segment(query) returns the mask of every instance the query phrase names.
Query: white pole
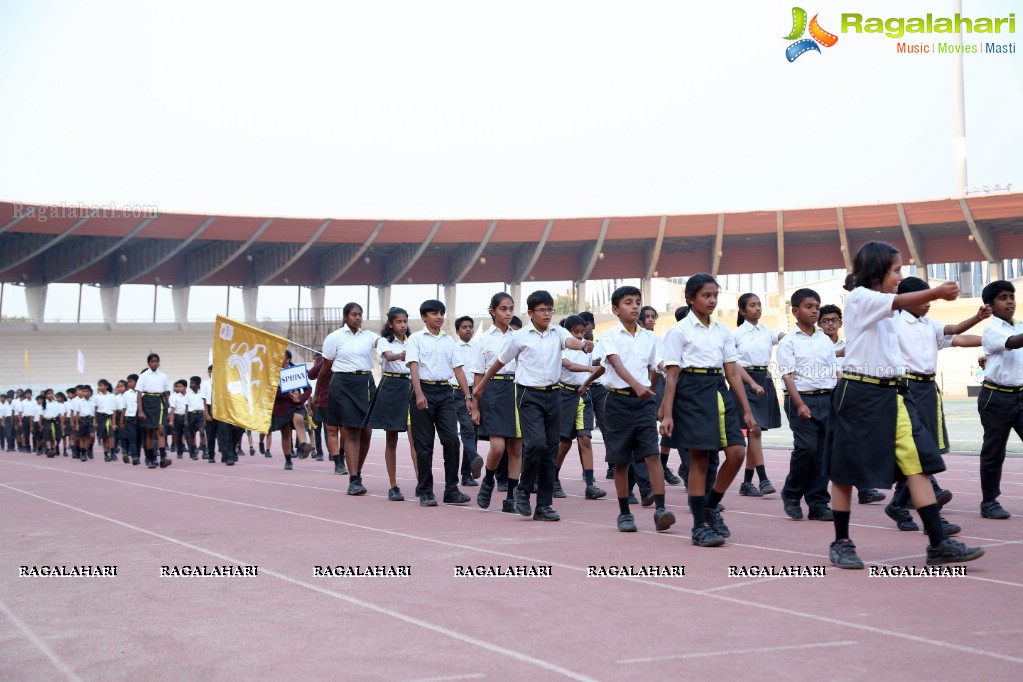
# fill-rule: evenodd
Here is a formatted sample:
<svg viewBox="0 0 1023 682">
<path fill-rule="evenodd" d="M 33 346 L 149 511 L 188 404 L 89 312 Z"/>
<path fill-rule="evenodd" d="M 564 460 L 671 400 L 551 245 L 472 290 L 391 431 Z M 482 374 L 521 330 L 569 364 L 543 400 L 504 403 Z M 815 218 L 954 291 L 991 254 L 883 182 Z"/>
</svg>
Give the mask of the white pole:
<svg viewBox="0 0 1023 682">
<path fill-rule="evenodd" d="M 965 120 L 964 75 L 963 51 L 957 51 L 954 62 L 955 100 L 955 145 L 956 167 L 956 187 L 955 196 L 962 197 L 966 195 L 968 187 Z M 954 0 L 954 11 L 956 15 L 962 15 L 962 0 Z M 962 45 L 963 38 L 961 29 L 955 36 L 956 45 Z"/>
</svg>

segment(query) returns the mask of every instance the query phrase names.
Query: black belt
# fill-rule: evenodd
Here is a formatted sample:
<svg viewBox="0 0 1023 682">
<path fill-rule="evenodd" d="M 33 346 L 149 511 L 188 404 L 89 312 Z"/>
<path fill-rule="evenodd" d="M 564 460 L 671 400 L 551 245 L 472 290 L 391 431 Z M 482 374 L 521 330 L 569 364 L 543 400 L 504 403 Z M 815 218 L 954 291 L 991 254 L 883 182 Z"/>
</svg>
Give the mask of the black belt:
<svg viewBox="0 0 1023 682">
<path fill-rule="evenodd" d="M 496 374 L 491 378 L 501 380 L 514 380 L 516 374 L 512 373 L 508 373 L 506 374 Z"/>
<path fill-rule="evenodd" d="M 1014 394 L 1023 393 L 1023 386 L 1004 386 L 992 383 L 992 382 L 985 381 L 982 383 L 982 387 L 1001 392 Z"/>
<path fill-rule="evenodd" d="M 433 386 L 445 386 L 450 387 L 449 381 L 440 381 L 426 380 L 420 379 L 420 383 L 423 384 Z"/>
<path fill-rule="evenodd" d="M 804 391 L 798 391 L 798 395 L 807 395 L 811 396 L 822 395 L 826 395 L 832 393 L 832 389 L 814 389 L 816 390 Z M 790 395 L 788 391 L 784 392 L 786 396 Z"/>
<path fill-rule="evenodd" d="M 552 384 L 545 386 L 530 386 L 520 385 L 520 388 L 537 391 L 549 391 L 556 390 L 559 386 L 559 384 Z"/>
<path fill-rule="evenodd" d="M 576 393 L 578 393 L 580 386 L 567 384 L 563 382 L 559 382 L 558 386 L 564 390 Z"/>
<path fill-rule="evenodd" d="M 633 397 L 637 397 L 636 392 L 630 388 L 626 389 L 610 388 L 610 386 L 607 390 L 612 393 L 615 393 L 621 395 Z"/>
<path fill-rule="evenodd" d="M 351 371 L 347 372 L 338 372 L 338 374 L 343 374 L 362 375 L 366 375 L 370 374 L 370 371 Z"/>
<path fill-rule="evenodd" d="M 749 366 L 744 368 L 748 371 L 768 371 L 770 367 L 766 366 Z"/>
<path fill-rule="evenodd" d="M 410 379 L 410 374 L 405 373 L 383 372 L 382 375 L 384 377 L 401 378 Z"/>
<path fill-rule="evenodd" d="M 708 368 L 687 367 L 681 368 L 681 372 L 685 373 L 696 374 L 719 375 L 723 375 L 723 369 L 719 368 Z"/>
<path fill-rule="evenodd" d="M 936 374 L 924 374 L 910 373 L 908 372 L 903 375 L 908 379 L 919 382 L 933 383 L 935 380 Z"/>
<path fill-rule="evenodd" d="M 163 392 L 143 392 L 143 395 L 150 396 L 163 396 Z"/>
<path fill-rule="evenodd" d="M 95 418 L 91 416 L 80 416 L 79 419 L 82 420 L 86 420 L 91 421 Z"/>
<path fill-rule="evenodd" d="M 906 387 L 907 383 L 902 377 L 894 377 L 884 378 L 850 372 L 843 372 L 843 379 L 854 381 L 882 386 L 883 387 Z"/>
<path fill-rule="evenodd" d="M 192 411 L 189 411 L 190 414 L 203 414 L 204 412 L 204 410 L 196 410 Z"/>
</svg>

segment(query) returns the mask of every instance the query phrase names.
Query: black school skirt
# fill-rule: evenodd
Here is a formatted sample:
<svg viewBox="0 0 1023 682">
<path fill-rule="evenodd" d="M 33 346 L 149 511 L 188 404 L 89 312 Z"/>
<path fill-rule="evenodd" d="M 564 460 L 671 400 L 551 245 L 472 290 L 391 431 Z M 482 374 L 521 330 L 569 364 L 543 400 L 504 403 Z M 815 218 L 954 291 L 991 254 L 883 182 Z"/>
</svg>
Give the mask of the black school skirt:
<svg viewBox="0 0 1023 682">
<path fill-rule="evenodd" d="M 825 443 L 824 470 L 830 481 L 839 484 L 853 485 L 859 488 L 891 488 L 894 482 L 915 473 L 934 474 L 946 469 L 933 436 L 922 427 L 912 393 L 903 382 L 893 387 L 842 378 L 832 393 L 831 417 Z"/>
<path fill-rule="evenodd" d="M 672 448 L 713 452 L 735 445 L 745 446 L 746 442 L 741 431 L 742 427 L 739 412 L 722 374 L 689 373 L 682 371 L 679 376 L 672 408 L 673 426 Z"/>
<path fill-rule="evenodd" d="M 384 373 L 370 405 L 364 428 L 380 429 L 391 432 L 404 432 L 408 430 L 411 388 L 410 375 L 406 374 Z"/>
<path fill-rule="evenodd" d="M 521 438 L 521 432 L 519 424 L 518 403 L 516 399 L 516 387 L 513 374 L 497 375 L 487 383 L 486 389 L 479 401 L 480 423 L 477 432 L 478 440 L 489 440 L 490 435 L 507 438 Z"/>
<path fill-rule="evenodd" d="M 763 396 L 757 396 L 749 385 L 743 384 L 752 414 L 762 431 L 781 427 L 781 418 L 779 402 L 774 382 L 768 370 L 745 368 L 750 377 L 763 388 L 765 392 Z"/>
<path fill-rule="evenodd" d="M 60 425 L 59 420 L 55 419 L 47 419 L 45 418 L 41 420 L 43 440 L 57 442 L 62 438 L 62 431 Z"/>
<path fill-rule="evenodd" d="M 334 374 L 331 380 L 329 391 L 331 415 L 340 414 L 340 419 L 334 424 L 347 428 L 362 428 L 369 412 L 369 408 L 376 389 L 372 374 L 366 373 L 343 372 Z"/>
<path fill-rule="evenodd" d="M 162 393 L 144 393 L 142 396 L 142 407 L 145 413 L 146 419 L 138 423 L 139 428 L 156 429 L 168 423 L 168 414 Z"/>
<path fill-rule="evenodd" d="M 570 442 L 580 436 L 591 437 L 594 421 L 593 408 L 588 392 L 581 397 L 578 392 L 579 387 L 565 384 L 560 384 L 559 389 L 562 400 L 560 431 L 560 440 Z"/>
<path fill-rule="evenodd" d="M 950 448 L 948 435 L 943 408 L 943 403 L 939 386 L 933 381 L 917 381 L 909 378 L 909 389 L 917 409 L 917 416 L 924 428 L 935 438 L 940 453 L 944 454 L 949 452 Z"/>
</svg>

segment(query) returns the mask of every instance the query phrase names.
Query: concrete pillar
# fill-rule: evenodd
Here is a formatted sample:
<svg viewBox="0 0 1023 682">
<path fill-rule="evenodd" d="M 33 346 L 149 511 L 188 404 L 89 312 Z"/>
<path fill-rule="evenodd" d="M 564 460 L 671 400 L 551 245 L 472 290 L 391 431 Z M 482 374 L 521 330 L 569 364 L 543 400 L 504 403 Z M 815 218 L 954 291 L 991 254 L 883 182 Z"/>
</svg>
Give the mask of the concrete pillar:
<svg viewBox="0 0 1023 682">
<path fill-rule="evenodd" d="M 988 282 L 1002 279 L 1002 262 L 989 262 L 988 273 Z"/>
<path fill-rule="evenodd" d="M 583 310 L 587 308 L 586 287 L 586 281 L 575 282 L 576 306 L 576 312 Z"/>
<path fill-rule="evenodd" d="M 26 301 L 29 317 L 33 323 L 36 330 L 44 323 L 45 306 L 47 291 L 47 285 L 30 285 L 25 288 Z"/>
<path fill-rule="evenodd" d="M 777 331 L 787 332 L 791 325 L 788 316 L 790 313 L 790 306 L 787 305 L 787 297 L 784 273 L 780 272 L 777 275 L 777 284 L 779 300 L 778 301 L 780 315 L 778 319 L 778 324 Z"/>
<path fill-rule="evenodd" d="M 652 288 L 651 281 L 648 277 L 641 280 L 641 298 L 643 305 L 652 305 Z"/>
<path fill-rule="evenodd" d="M 172 290 L 172 296 L 175 319 L 179 329 L 185 329 L 188 324 L 188 308 L 190 291 L 190 287 L 179 287 L 175 286 Z"/>
<path fill-rule="evenodd" d="M 104 322 L 108 330 L 113 329 L 117 323 L 119 295 L 119 286 L 100 287 L 100 295 Z"/>
<path fill-rule="evenodd" d="M 382 286 L 378 288 L 378 301 L 381 319 L 385 321 L 387 313 L 391 307 L 391 286 Z M 410 322 L 414 315 L 410 312 Z"/>
<path fill-rule="evenodd" d="M 457 308 L 457 301 L 456 284 L 444 285 L 444 301 L 447 312 L 447 317 L 451 318 L 452 321 L 458 316 L 456 308 Z"/>
<path fill-rule="evenodd" d="M 255 325 L 257 320 L 258 287 L 242 287 L 242 296 L 244 312 L 244 321 L 248 324 Z"/>
<path fill-rule="evenodd" d="M 522 296 L 522 287 L 521 283 L 510 283 L 509 292 L 514 301 L 515 309 L 519 311 L 525 311 L 525 302 Z"/>
</svg>

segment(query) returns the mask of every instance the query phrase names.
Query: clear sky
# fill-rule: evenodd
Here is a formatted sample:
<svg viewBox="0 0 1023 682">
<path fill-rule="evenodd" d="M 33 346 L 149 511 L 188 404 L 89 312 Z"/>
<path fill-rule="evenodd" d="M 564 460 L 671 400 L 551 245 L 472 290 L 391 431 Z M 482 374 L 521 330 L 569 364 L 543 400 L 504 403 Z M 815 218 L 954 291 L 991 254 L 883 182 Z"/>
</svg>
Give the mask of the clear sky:
<svg viewBox="0 0 1023 682">
<path fill-rule="evenodd" d="M 663 214 L 844 205 L 953 196 L 956 192 L 952 56 L 896 54 L 897 41 L 883 36 L 840 32 L 842 13 L 887 17 L 952 14 L 952 1 L 799 2 L 840 40 L 835 46 L 785 61 L 793 2 L 304 2 L 0 2 L 0 199 L 19 202 L 148 205 L 166 211 L 317 217 L 428 218 Z M 1017 34 L 965 36 L 965 42 L 1017 43 L 1016 54 L 965 56 L 967 147 L 970 185 L 1023 184 L 1023 39 L 1023 6 L 1016 2 L 964 0 L 964 16 L 1003 17 L 1019 10 Z M 121 317 L 151 317 L 152 294 L 123 289 L 131 308 L 149 312 Z M 267 307 L 295 305 L 293 290 L 262 295 Z M 24 297 L 8 288 L 3 313 L 18 314 Z M 99 318 L 98 293 L 83 305 L 83 318 Z M 75 316 L 56 302 L 52 291 L 47 316 Z M 477 313 L 476 295 L 469 290 L 458 298 Z M 158 315 L 172 316 L 168 291 Z M 931 44 L 943 35 L 904 37 Z"/>
</svg>

